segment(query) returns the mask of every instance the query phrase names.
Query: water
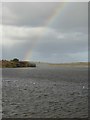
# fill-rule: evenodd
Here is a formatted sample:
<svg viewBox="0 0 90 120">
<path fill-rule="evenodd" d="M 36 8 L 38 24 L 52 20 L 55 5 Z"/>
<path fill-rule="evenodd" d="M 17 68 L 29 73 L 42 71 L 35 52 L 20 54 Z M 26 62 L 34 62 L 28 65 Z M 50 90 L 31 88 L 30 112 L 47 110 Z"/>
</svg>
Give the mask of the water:
<svg viewBox="0 0 90 120">
<path fill-rule="evenodd" d="M 0 69 L 0 120 L 2 117 L 2 69 Z"/>
<path fill-rule="evenodd" d="M 84 85 L 86 89 L 87 87 L 88 89 L 88 69 L 84 67 L 72 67 L 74 68 L 68 67 L 59 67 L 44 65 L 40 65 L 42 66 L 37 66 L 37 68 L 4 68 L 2 72 L 3 76 L 3 84 L 2 93 L 3 99 L 2 97 L 3 107 L 3 117 L 8 118 L 6 117 L 13 118 L 75 118 L 84 118 L 88 116 L 88 96 L 87 91 L 83 94 L 82 90 Z"/>
</svg>

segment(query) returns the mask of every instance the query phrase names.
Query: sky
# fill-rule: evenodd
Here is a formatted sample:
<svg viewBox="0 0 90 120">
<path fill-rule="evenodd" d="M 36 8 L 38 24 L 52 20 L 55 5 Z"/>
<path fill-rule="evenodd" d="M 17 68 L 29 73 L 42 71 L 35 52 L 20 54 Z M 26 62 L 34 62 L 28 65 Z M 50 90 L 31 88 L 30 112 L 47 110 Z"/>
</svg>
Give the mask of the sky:
<svg viewBox="0 0 90 120">
<path fill-rule="evenodd" d="M 37 61 L 44 62 L 58 63 L 71 62 L 79 62 L 88 61 L 88 3 L 86 2 L 35 2 L 3 2 L 2 5 L 2 24 L 0 24 L 0 28 L 2 25 L 2 42 L 0 42 L 0 49 L 2 46 L 2 59 L 9 59 L 17 58 L 21 60 Z"/>
</svg>

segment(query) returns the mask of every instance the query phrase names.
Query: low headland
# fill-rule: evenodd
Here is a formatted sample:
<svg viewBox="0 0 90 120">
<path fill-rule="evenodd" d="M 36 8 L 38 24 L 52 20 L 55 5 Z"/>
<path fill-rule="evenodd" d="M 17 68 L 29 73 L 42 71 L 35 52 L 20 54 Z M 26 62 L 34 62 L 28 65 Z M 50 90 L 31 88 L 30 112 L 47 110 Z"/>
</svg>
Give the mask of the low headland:
<svg viewBox="0 0 90 120">
<path fill-rule="evenodd" d="M 36 64 L 28 61 L 19 61 L 19 59 L 15 58 L 14 59 L 9 61 L 10 60 L 1 60 L 0 63 L 0 67 L 3 68 L 11 68 L 24 67 L 36 67 Z"/>
</svg>

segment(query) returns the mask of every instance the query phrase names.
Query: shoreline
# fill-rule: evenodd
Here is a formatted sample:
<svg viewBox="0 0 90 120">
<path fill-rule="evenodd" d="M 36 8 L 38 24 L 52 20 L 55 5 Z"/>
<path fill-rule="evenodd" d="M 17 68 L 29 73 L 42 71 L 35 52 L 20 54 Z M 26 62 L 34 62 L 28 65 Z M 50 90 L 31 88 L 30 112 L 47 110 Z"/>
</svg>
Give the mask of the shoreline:
<svg viewBox="0 0 90 120">
<path fill-rule="evenodd" d="M 37 65 L 47 65 L 59 67 L 63 66 L 64 67 L 89 67 L 90 63 L 90 62 L 78 62 L 64 63 L 55 63 L 41 62 L 37 62 L 23 61 L 17 61 L 19 62 L 5 60 L 1 60 L 0 63 L 0 68 L 19 68 L 32 67 L 37 67 Z"/>
</svg>

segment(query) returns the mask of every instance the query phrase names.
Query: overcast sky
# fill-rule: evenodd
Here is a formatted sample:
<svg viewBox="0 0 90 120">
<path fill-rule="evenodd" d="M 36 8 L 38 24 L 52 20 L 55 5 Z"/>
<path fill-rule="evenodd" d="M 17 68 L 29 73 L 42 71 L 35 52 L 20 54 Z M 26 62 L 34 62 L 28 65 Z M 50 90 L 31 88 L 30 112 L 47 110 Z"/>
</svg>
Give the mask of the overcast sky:
<svg viewBox="0 0 90 120">
<path fill-rule="evenodd" d="M 69 3 L 71 2 L 66 3 L 44 2 L 34 2 L 22 3 L 24 2 L 19 3 L 19 2 L 15 3 L 10 2 L 6 3 L 3 3 L 2 8 L 2 12 L 3 32 L 3 40 L 2 44 L 0 41 L 0 46 L 2 46 L 2 50 L 3 54 L 2 55 L 3 59 L 12 59 L 16 57 L 22 60 L 39 61 L 59 63 L 64 62 L 68 62 L 87 61 L 88 59 L 88 3 L 82 2 L 78 3 Z"/>
</svg>

